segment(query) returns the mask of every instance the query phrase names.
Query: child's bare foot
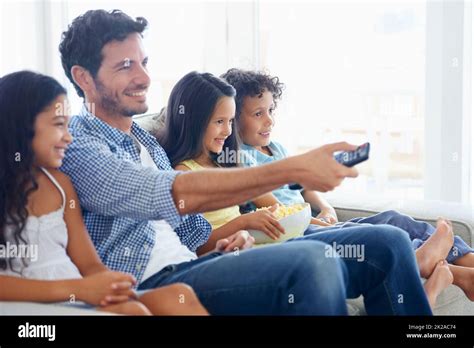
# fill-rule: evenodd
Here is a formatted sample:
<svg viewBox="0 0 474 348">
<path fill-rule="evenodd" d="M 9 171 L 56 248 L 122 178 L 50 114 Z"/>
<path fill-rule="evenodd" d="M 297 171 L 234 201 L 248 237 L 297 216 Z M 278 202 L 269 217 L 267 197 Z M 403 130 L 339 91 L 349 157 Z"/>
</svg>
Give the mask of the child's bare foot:
<svg viewBox="0 0 474 348">
<path fill-rule="evenodd" d="M 438 295 L 453 282 L 453 275 L 450 270 L 447 263 L 444 259 L 443 261 L 439 261 L 431 275 L 424 284 L 424 288 L 429 302 L 432 309 L 434 308 Z"/>
<path fill-rule="evenodd" d="M 454 277 L 454 284 L 461 288 L 469 299 L 469 300 L 474 301 L 474 268 L 452 265 L 448 265 Z"/>
<path fill-rule="evenodd" d="M 444 260 L 447 256 L 454 242 L 454 237 L 451 224 L 448 220 L 442 219 L 438 219 L 437 223 L 437 227 L 435 231 L 421 247 L 416 250 L 416 258 L 420 271 L 420 275 L 424 278 L 429 278 L 439 261 Z"/>
</svg>

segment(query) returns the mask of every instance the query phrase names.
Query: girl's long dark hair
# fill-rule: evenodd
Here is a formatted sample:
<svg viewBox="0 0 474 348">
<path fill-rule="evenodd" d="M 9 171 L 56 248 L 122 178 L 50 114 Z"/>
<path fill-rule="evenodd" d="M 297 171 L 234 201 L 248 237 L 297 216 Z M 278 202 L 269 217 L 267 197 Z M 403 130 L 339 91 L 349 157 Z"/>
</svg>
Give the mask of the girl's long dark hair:
<svg viewBox="0 0 474 348">
<path fill-rule="evenodd" d="M 6 246 L 6 230 L 9 225 L 12 229 L 15 244 L 26 244 L 27 240 L 21 235 L 28 216 L 27 207 L 28 197 L 38 186 L 34 176 L 34 155 L 32 147 L 32 141 L 35 133 L 34 128 L 37 115 L 52 103 L 58 96 L 66 94 L 66 90 L 53 78 L 29 71 L 20 71 L 3 76 L 0 80 L 0 245 Z M 11 259 L 0 258 L 0 269 L 6 270 L 7 266 L 12 266 Z"/>
<path fill-rule="evenodd" d="M 222 79 L 208 73 L 191 72 L 178 81 L 171 93 L 166 110 L 165 127 L 158 131 L 155 135 L 167 153 L 173 167 L 185 160 L 193 159 L 199 156 L 203 150 L 203 139 L 212 114 L 219 99 L 224 96 L 235 97 L 235 89 Z M 232 167 L 237 165 L 238 152 L 240 143 L 234 122 L 232 126 L 232 134 L 226 139 L 223 149 L 224 154 L 234 154 L 234 156 L 219 156 L 219 154 L 211 154 L 211 158 L 220 166 L 227 167 Z"/>
</svg>

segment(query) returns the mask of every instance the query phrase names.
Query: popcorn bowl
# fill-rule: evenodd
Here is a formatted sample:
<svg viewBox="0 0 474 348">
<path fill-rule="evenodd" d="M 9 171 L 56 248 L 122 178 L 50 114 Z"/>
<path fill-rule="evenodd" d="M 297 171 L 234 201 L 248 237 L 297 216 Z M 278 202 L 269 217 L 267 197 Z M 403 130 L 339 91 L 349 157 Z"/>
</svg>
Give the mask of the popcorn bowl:
<svg viewBox="0 0 474 348">
<path fill-rule="evenodd" d="M 273 214 L 277 216 L 278 221 L 285 231 L 285 233 L 280 235 L 278 239 L 274 240 L 264 233 L 265 232 L 251 229 L 247 231 L 255 238 L 255 244 L 261 244 L 282 242 L 293 238 L 303 236 L 304 232 L 308 227 L 310 223 L 312 215 L 311 214 L 311 208 L 309 203 L 299 203 L 288 206 L 279 206 Z"/>
</svg>

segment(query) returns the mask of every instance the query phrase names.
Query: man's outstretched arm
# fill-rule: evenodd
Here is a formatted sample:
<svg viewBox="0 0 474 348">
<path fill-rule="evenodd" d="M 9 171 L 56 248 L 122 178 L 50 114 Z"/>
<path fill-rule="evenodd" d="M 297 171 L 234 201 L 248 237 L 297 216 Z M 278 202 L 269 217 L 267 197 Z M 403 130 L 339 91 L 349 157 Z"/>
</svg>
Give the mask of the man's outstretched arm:
<svg viewBox="0 0 474 348">
<path fill-rule="evenodd" d="M 175 178 L 172 188 L 173 199 L 180 214 L 196 213 L 210 211 L 242 203 L 260 195 L 273 190 L 287 183 L 298 183 L 308 189 L 324 192 L 332 190 L 341 183 L 344 178 L 358 176 L 356 169 L 343 166 L 333 159 L 333 153 L 337 151 L 352 151 L 357 147 L 343 142 L 341 143 L 329 144 L 303 154 L 257 167 L 237 169 L 214 169 L 182 173 Z"/>
</svg>

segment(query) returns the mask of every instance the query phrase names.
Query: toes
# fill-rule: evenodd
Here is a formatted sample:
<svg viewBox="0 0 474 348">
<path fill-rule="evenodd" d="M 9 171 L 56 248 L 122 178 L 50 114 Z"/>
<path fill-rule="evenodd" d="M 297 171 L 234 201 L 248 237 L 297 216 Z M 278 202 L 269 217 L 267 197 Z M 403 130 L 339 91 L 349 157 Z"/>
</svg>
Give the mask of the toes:
<svg viewBox="0 0 474 348">
<path fill-rule="evenodd" d="M 436 224 L 439 229 L 448 229 L 449 225 L 447 224 L 445 219 L 443 218 L 438 218 Z"/>
<path fill-rule="evenodd" d="M 448 262 L 445 260 L 443 260 L 438 263 L 437 268 L 439 267 L 440 268 L 440 272 L 443 272 L 450 285 L 453 281 L 453 275 L 450 269 L 449 270 Z"/>
<path fill-rule="evenodd" d="M 452 227 L 452 223 L 448 220 L 439 218 L 437 221 L 436 226 L 437 224 L 436 230 L 442 234 L 443 236 L 447 236 L 451 237 L 450 239 L 454 238 Z"/>
<path fill-rule="evenodd" d="M 440 217 L 438 217 L 436 225 L 438 226 L 442 226 L 450 230 L 452 230 L 452 222 L 450 220 Z"/>
</svg>

